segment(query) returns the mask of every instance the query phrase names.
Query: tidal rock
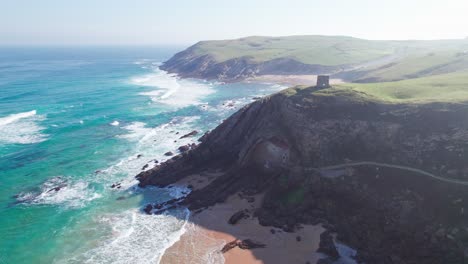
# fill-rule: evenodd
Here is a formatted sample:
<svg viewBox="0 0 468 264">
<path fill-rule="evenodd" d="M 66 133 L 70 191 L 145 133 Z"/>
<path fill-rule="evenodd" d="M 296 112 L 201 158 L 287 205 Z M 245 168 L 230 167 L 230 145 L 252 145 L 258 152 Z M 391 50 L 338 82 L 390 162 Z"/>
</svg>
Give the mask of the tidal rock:
<svg viewBox="0 0 468 264">
<path fill-rule="evenodd" d="M 181 139 L 186 138 L 194 136 L 198 134 L 198 131 L 196 130 L 195 130 L 191 131 L 191 132 L 187 134 L 182 136 L 182 137 L 179 138 Z"/>
<path fill-rule="evenodd" d="M 59 191 L 64 187 L 66 187 L 66 185 L 63 185 L 59 186 L 52 188 L 51 189 L 46 192 L 48 193 L 53 191 L 57 192 Z"/>
<path fill-rule="evenodd" d="M 148 168 L 149 166 L 150 165 L 146 164 L 142 167 L 142 170 L 144 170 Z"/>
<path fill-rule="evenodd" d="M 153 206 L 151 204 L 147 204 L 143 210 L 144 212 L 150 215 L 152 210 L 153 210 Z"/>
<path fill-rule="evenodd" d="M 113 183 L 111 186 L 111 188 L 120 188 L 121 187 L 121 183 Z"/>
<path fill-rule="evenodd" d="M 190 145 L 183 145 L 185 146 L 181 146 L 177 149 L 181 152 L 185 152 L 189 150 L 190 150 Z"/>
<path fill-rule="evenodd" d="M 232 241 L 226 244 L 221 250 L 222 253 L 225 253 L 234 248 L 238 246 L 238 240 L 233 240 L 235 241 Z"/>
<path fill-rule="evenodd" d="M 168 151 L 170 152 L 167 152 L 163 155 L 168 156 L 173 156 L 174 154 L 175 153 Z"/>
</svg>

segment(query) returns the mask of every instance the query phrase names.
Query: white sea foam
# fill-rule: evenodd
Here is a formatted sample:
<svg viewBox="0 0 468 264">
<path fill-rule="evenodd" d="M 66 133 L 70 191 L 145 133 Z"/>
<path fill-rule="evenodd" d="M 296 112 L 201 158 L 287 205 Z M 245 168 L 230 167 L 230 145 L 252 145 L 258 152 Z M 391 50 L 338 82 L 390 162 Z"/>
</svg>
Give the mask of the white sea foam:
<svg viewBox="0 0 468 264">
<path fill-rule="evenodd" d="M 84 181 L 79 181 L 73 182 L 68 178 L 59 176 L 51 178 L 42 184 L 38 192 L 28 192 L 19 194 L 17 200 L 22 203 L 27 204 L 36 204 L 59 205 L 63 205 L 66 207 L 84 207 L 89 202 L 102 196 L 90 187 L 88 182 Z"/>
<path fill-rule="evenodd" d="M 153 102 L 161 103 L 172 106 L 180 107 L 201 104 L 204 97 L 214 92 L 211 84 L 200 82 L 194 80 L 182 79 L 178 77 L 174 74 L 170 74 L 154 66 L 153 69 L 153 73 L 133 78 L 131 81 L 134 85 L 153 87 L 157 89 L 152 91 L 139 93 L 140 95 L 149 96 Z"/>
<path fill-rule="evenodd" d="M 37 115 L 36 109 L 32 111 L 14 114 L 1 118 L 0 119 L 0 144 L 27 144 L 38 143 L 47 139 L 47 135 L 41 133 L 45 128 L 37 124 L 41 121 L 45 120 L 45 116 L 41 115 Z"/>
<path fill-rule="evenodd" d="M 116 120 L 111 123 L 109 124 L 113 126 L 118 126 L 120 124 L 119 121 Z"/>
<path fill-rule="evenodd" d="M 67 260 L 66 263 L 120 263 L 124 264 L 131 263 L 159 263 L 164 251 L 178 240 L 183 233 L 189 214 L 187 209 L 176 210 L 166 214 L 158 215 L 147 215 L 133 208 L 122 213 L 101 215 L 95 220 L 99 226 L 106 226 L 111 230 L 111 234 L 105 238 L 90 250 L 80 255 Z"/>
<path fill-rule="evenodd" d="M 201 117 L 195 116 L 189 117 L 180 117 L 174 118 L 168 123 L 155 127 L 148 127 L 144 122 L 134 122 L 120 128 L 127 130 L 128 133 L 118 136 L 118 137 L 135 143 L 134 149 L 132 150 L 132 154 L 127 157 L 122 159 L 114 165 L 100 171 L 97 175 L 93 176 L 93 180 L 106 184 L 113 183 L 118 180 L 121 183 L 122 189 L 129 189 L 137 183 L 134 176 L 140 172 L 145 165 L 149 165 L 145 169 L 150 169 L 156 165 L 155 160 L 161 162 L 169 158 L 163 154 L 169 151 L 177 152 L 177 148 L 182 145 L 196 142 L 197 137 L 192 137 L 181 139 L 179 138 L 197 128 L 195 122 Z"/>
</svg>

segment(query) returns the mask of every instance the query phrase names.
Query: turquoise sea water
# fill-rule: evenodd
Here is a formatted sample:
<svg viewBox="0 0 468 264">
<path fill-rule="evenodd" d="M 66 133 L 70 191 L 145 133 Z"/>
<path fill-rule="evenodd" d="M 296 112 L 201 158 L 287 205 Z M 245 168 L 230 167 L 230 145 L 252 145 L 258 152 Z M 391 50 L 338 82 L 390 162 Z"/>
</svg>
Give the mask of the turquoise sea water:
<svg viewBox="0 0 468 264">
<path fill-rule="evenodd" d="M 187 212 L 181 209 L 169 215 L 149 216 L 140 211 L 147 201 L 162 201 L 188 192 L 183 188 L 158 189 L 152 188 L 143 190 L 136 187 L 134 177 L 146 163 L 154 167 L 154 158 L 162 162 L 165 151 L 175 151 L 179 145 L 195 142 L 197 138 L 179 139 L 180 135 L 195 130 L 203 132 L 213 128 L 240 107 L 252 101 L 253 97 L 273 93 L 283 87 L 264 84 L 224 84 L 191 80 L 183 80 L 159 70 L 157 66 L 177 51 L 180 47 L 85 47 L 36 47 L 11 48 L 3 47 L 0 51 L 0 263 L 143 263 L 156 262 L 165 248 L 178 239 L 183 230 Z M 122 182 L 120 190 L 109 187 L 116 182 Z"/>
</svg>

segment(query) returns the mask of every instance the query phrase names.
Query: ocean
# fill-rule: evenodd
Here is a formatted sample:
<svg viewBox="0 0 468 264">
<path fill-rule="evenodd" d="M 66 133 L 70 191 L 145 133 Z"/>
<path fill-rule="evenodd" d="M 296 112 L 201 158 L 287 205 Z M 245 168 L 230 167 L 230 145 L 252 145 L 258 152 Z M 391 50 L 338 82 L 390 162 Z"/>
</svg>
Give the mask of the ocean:
<svg viewBox="0 0 468 264">
<path fill-rule="evenodd" d="M 226 84 L 199 80 L 182 79 L 160 70 L 157 66 L 184 47 L 0 47 L 0 263 L 157 263 L 163 252 L 182 235 L 190 213 L 185 208 L 163 215 L 146 215 L 141 209 L 147 202 L 160 202 L 185 195 L 190 191 L 185 188 L 138 188 L 134 177 L 149 163 L 148 169 L 168 158 L 163 154 L 169 151 L 176 152 L 179 146 L 194 142 L 205 132 L 214 128 L 235 111 L 253 101 L 253 97 L 268 95 L 284 88 L 278 85 L 251 83 Z M 200 131 L 197 137 L 179 139 L 192 130 Z M 121 188 L 110 188 L 116 182 L 121 183 Z"/>
</svg>

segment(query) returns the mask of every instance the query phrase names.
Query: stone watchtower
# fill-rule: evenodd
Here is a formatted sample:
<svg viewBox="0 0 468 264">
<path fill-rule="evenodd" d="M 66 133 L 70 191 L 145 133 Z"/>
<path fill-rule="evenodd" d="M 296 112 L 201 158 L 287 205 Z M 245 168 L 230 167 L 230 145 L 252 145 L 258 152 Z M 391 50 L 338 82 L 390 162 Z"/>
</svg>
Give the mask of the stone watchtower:
<svg viewBox="0 0 468 264">
<path fill-rule="evenodd" d="M 329 76 L 327 75 L 318 75 L 317 78 L 317 83 L 316 87 L 319 88 L 328 88 L 330 87 L 329 80 Z"/>
</svg>

